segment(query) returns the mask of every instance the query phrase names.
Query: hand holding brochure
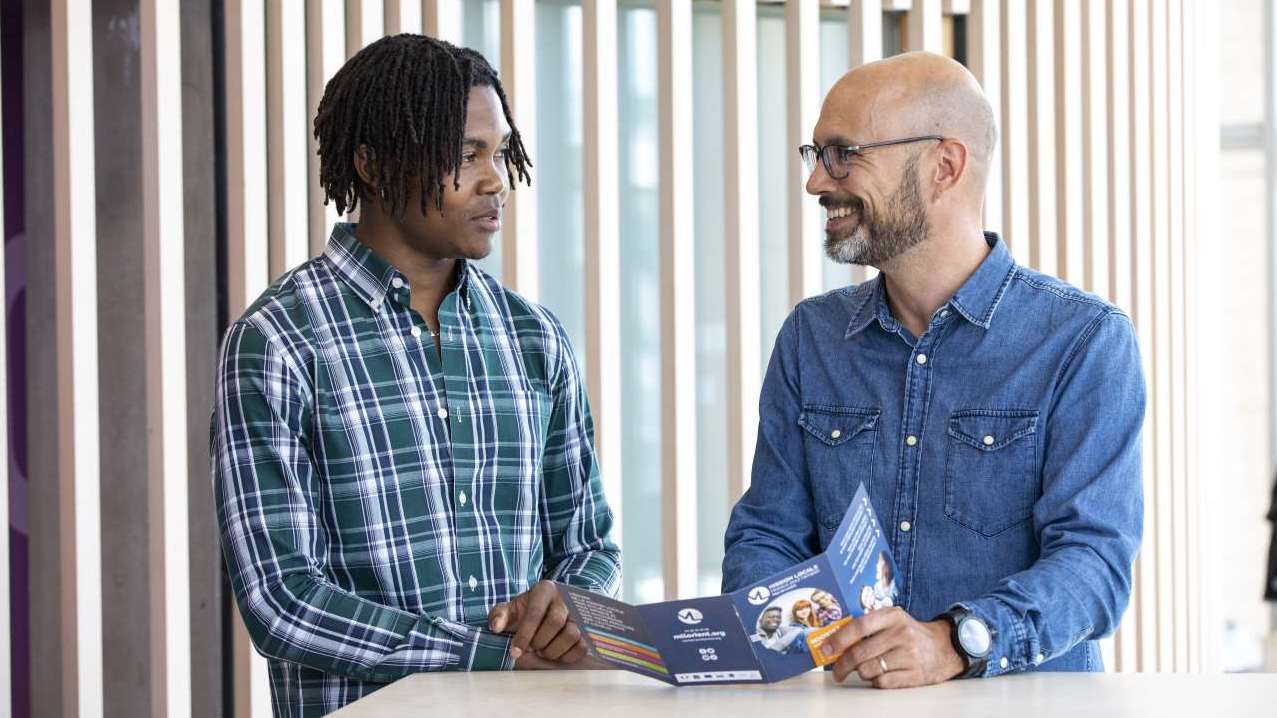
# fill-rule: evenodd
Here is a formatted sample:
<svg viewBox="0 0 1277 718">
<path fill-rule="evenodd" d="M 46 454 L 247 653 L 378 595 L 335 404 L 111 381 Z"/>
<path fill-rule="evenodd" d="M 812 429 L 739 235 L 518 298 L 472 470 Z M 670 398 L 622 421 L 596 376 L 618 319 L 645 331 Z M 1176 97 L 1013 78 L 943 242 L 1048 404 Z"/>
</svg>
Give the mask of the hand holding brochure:
<svg viewBox="0 0 1277 718">
<path fill-rule="evenodd" d="M 896 566 L 862 483 L 826 552 L 732 594 L 635 606 L 564 584 L 557 585 L 574 620 L 581 628 L 591 655 L 614 666 L 673 684 L 776 682 L 833 661 L 820 655 L 819 646 L 826 636 L 867 611 L 896 605 Z"/>
</svg>

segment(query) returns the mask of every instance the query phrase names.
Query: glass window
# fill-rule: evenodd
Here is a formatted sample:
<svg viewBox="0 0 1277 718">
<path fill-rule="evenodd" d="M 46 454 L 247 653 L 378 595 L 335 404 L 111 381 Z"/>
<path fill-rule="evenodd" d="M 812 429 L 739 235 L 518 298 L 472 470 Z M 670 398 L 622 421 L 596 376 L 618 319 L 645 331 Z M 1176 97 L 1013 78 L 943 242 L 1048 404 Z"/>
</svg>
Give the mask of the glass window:
<svg viewBox="0 0 1277 718">
<path fill-rule="evenodd" d="M 820 57 L 821 101 L 839 78 L 848 71 L 850 54 L 848 24 L 846 11 L 827 10 L 822 13 L 820 25 Z M 826 291 L 846 286 L 852 282 L 852 269 L 849 265 L 836 263 L 825 256 L 822 261 L 823 286 Z M 818 243 L 823 249 L 824 243 L 824 227 L 818 227 L 808 241 Z"/>
<path fill-rule="evenodd" d="M 758 132 L 760 271 L 761 326 L 760 335 L 761 367 L 765 370 L 779 329 L 790 310 L 788 287 L 788 212 L 789 174 L 794 164 L 799 162 L 796 148 L 791 146 L 787 133 L 788 101 L 771 101 L 771 98 L 787 98 L 786 65 L 785 16 L 783 6 L 758 5 L 757 43 L 758 67 Z"/>
<path fill-rule="evenodd" d="M 661 434 L 660 397 L 659 172 L 657 69 L 657 13 L 647 6 L 626 3 L 618 9 L 619 60 L 618 64 L 620 225 L 622 373 L 622 409 L 625 434 L 622 447 L 623 480 L 622 499 L 625 515 L 623 555 L 623 596 L 628 601 L 651 602 L 663 600 L 661 496 Z"/>
<path fill-rule="evenodd" d="M 693 163 L 695 268 L 697 451 L 697 520 L 699 593 L 717 594 L 720 590 L 723 541 L 728 510 L 726 485 L 727 393 L 724 215 L 725 206 L 724 145 L 724 70 L 722 58 L 722 22 L 719 4 L 696 3 L 693 18 L 693 142 L 699 160 Z M 699 158 L 718 158 L 718 161 L 703 161 Z"/>
<path fill-rule="evenodd" d="M 462 44 L 481 53 L 493 68 L 500 71 L 500 9 L 499 0 L 461 0 L 461 18 Z M 479 266 L 499 281 L 502 277 L 501 265 L 502 259 L 502 243 L 498 237 L 493 243 L 491 255 L 478 262 Z M 534 162 L 538 162 L 538 157 L 533 157 Z M 514 119 L 518 122 L 517 114 Z"/>
<path fill-rule="evenodd" d="M 558 316 L 567 331 L 583 370 L 585 366 L 584 257 L 583 131 L 581 7 L 578 3 L 567 0 L 552 0 L 536 3 L 536 32 L 537 132 L 534 162 L 534 182 L 537 189 L 538 254 L 540 275 L 538 300 Z"/>
</svg>

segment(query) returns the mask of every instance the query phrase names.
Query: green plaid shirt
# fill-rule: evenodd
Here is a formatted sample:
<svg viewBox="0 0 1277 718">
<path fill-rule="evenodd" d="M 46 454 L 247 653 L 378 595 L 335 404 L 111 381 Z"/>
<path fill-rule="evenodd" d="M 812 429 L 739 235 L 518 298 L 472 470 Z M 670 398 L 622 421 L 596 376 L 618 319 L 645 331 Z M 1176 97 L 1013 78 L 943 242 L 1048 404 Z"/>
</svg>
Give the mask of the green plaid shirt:
<svg viewBox="0 0 1277 718">
<path fill-rule="evenodd" d="M 212 472 L 222 545 L 235 597 L 254 644 L 269 660 L 274 710 L 278 716 L 319 715 L 334 710 L 393 680 L 417 671 L 509 669 L 508 638 L 484 630 L 489 609 L 546 577 L 614 595 L 620 582 L 619 552 L 609 536 L 613 517 L 602 493 L 593 446 L 593 428 L 578 369 L 563 328 L 551 313 L 502 287 L 468 262 L 438 311 L 442 351 L 437 351 L 426 325 L 410 307 L 408 279 L 356 240 L 353 225 L 337 224 L 325 252 L 279 279 L 227 330 L 222 350 L 212 424 Z"/>
</svg>

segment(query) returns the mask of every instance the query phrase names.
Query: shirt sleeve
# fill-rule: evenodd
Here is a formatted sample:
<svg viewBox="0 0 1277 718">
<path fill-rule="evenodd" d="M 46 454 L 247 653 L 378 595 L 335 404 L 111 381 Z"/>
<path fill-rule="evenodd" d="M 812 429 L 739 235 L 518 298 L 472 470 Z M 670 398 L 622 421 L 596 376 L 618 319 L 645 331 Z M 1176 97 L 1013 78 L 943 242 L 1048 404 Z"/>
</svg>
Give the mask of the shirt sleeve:
<svg viewBox="0 0 1277 718">
<path fill-rule="evenodd" d="M 726 532 L 722 587 L 724 594 L 739 589 L 820 553 L 819 540 L 798 415 L 801 409 L 799 362 L 800 310 L 794 310 L 781 328 L 761 389 L 759 413 L 760 418 L 750 486 L 733 509 Z"/>
<path fill-rule="evenodd" d="M 311 460 L 308 436 L 312 421 L 313 396 L 298 362 L 258 327 L 243 320 L 228 329 L 221 354 L 211 432 L 212 479 L 222 547 L 236 601 L 255 647 L 265 656 L 356 679 L 387 682 L 418 671 L 500 669 L 513 667 L 508 655 L 509 638 L 451 621 L 382 605 L 339 588 L 325 578 L 325 528 L 319 517 L 319 477 Z"/>
<path fill-rule="evenodd" d="M 619 593 L 621 573 L 619 550 L 610 536 L 614 517 L 603 492 L 595 450 L 593 422 L 577 365 L 565 332 L 556 320 L 552 320 L 558 357 L 551 388 L 552 406 L 541 469 L 540 513 L 546 554 L 544 577 L 615 597 Z"/>
<path fill-rule="evenodd" d="M 985 621 L 995 633 L 986 676 L 1027 669 L 1065 653 L 1081 642 L 1102 637 L 1114 632 L 1129 601 L 1134 560 L 1142 537 L 1143 511 L 1141 433 L 1145 412 L 1145 385 L 1134 330 L 1125 314 L 1113 311 L 1096 319 L 1080 337 L 1060 373 L 1056 395 L 1046 425 L 1041 496 L 1034 506 L 1033 519 L 1041 554 L 1033 565 L 1002 580 L 989 594 L 958 603 Z"/>
</svg>

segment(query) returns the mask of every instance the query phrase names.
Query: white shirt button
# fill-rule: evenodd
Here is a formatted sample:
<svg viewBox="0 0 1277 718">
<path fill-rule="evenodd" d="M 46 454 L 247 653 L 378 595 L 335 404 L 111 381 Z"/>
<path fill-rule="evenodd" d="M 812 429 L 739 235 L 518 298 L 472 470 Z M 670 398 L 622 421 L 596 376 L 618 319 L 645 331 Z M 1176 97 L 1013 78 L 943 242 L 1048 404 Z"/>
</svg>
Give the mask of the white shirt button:
<svg viewBox="0 0 1277 718">
<path fill-rule="evenodd" d="M 912 526 L 909 521 L 905 520 L 899 524 L 900 529 L 904 532 L 908 532 L 911 530 Z"/>
<path fill-rule="evenodd" d="M 835 428 L 830 434 L 831 439 L 838 439 L 841 435 L 841 431 Z"/>
<path fill-rule="evenodd" d="M 478 583 L 476 578 L 472 574 L 469 578 L 468 583 L 469 587 L 472 591 L 476 589 Z"/>
<path fill-rule="evenodd" d="M 995 438 L 990 435 L 986 435 L 983 439 L 983 443 L 987 446 L 992 446 L 995 442 Z"/>
<path fill-rule="evenodd" d="M 460 506 L 465 506 L 467 502 L 467 498 L 466 494 L 463 490 L 459 492 L 458 500 Z"/>
<path fill-rule="evenodd" d="M 925 365 L 928 359 L 925 354 L 919 354 L 916 358 L 916 362 L 920 365 Z"/>
<path fill-rule="evenodd" d="M 949 315 L 949 311 L 950 310 L 944 309 L 940 311 L 940 316 L 942 319 L 947 317 Z"/>
<path fill-rule="evenodd" d="M 398 277 L 394 277 L 391 282 L 392 286 L 396 289 L 402 288 L 404 285 L 402 278 Z"/>
<path fill-rule="evenodd" d="M 911 435 L 906 438 L 906 444 L 911 447 L 917 445 L 918 441 L 916 436 Z"/>
<path fill-rule="evenodd" d="M 410 333 L 414 338 L 418 338 L 421 336 L 422 332 L 420 328 L 416 326 L 413 326 L 410 331 Z"/>
<path fill-rule="evenodd" d="M 1008 659 L 1004 656 L 999 660 L 999 665 L 1002 669 L 1006 669 L 1008 667 L 1009 663 Z"/>
<path fill-rule="evenodd" d="M 1035 659 L 1035 664 L 1040 664 L 1045 661 L 1045 657 L 1043 653 L 1038 653 Z"/>
<path fill-rule="evenodd" d="M 379 312 L 382 303 L 380 299 L 374 299 L 370 305 L 374 312 Z"/>
<path fill-rule="evenodd" d="M 444 420 L 448 418 L 448 412 L 446 408 L 440 407 L 437 411 L 437 415 L 439 419 Z"/>
</svg>

